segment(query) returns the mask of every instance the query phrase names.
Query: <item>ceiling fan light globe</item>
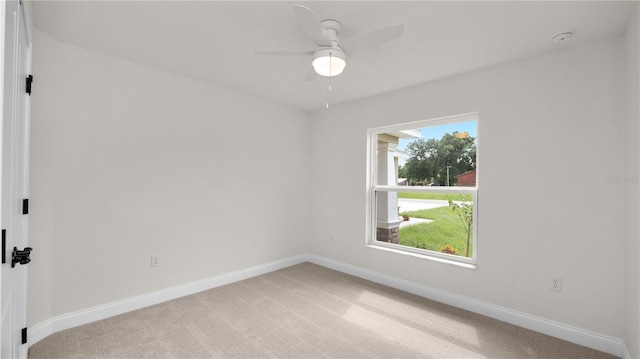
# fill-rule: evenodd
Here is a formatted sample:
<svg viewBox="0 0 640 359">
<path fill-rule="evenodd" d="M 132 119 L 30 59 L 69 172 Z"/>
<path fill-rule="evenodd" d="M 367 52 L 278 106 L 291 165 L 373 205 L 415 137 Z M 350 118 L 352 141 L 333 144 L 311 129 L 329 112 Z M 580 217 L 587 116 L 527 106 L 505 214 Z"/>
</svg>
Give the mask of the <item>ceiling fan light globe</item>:
<svg viewBox="0 0 640 359">
<path fill-rule="evenodd" d="M 343 72 L 346 62 L 339 58 L 325 56 L 327 57 L 320 57 L 313 60 L 312 64 L 315 70 L 319 75 L 328 77 L 329 76 L 336 76 Z"/>
<path fill-rule="evenodd" d="M 332 49 L 323 49 L 315 53 L 313 58 L 312 65 L 317 74 L 323 76 L 336 76 L 342 73 L 346 65 L 345 57 L 343 52 Z"/>
</svg>

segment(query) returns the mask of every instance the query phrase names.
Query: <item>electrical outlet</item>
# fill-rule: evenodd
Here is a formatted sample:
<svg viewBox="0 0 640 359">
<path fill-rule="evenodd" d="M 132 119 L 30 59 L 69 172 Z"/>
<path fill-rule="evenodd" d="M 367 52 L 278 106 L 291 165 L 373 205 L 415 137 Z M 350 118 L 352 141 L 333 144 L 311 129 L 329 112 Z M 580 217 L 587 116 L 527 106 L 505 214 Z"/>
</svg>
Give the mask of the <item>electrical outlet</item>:
<svg viewBox="0 0 640 359">
<path fill-rule="evenodd" d="M 159 255 L 157 254 L 152 254 L 151 256 L 151 260 L 150 264 L 152 268 L 153 267 L 159 266 Z"/>
<path fill-rule="evenodd" d="M 562 290 L 562 278 L 560 277 L 555 277 L 551 279 L 550 286 L 550 290 L 555 291 L 561 292 Z"/>
</svg>

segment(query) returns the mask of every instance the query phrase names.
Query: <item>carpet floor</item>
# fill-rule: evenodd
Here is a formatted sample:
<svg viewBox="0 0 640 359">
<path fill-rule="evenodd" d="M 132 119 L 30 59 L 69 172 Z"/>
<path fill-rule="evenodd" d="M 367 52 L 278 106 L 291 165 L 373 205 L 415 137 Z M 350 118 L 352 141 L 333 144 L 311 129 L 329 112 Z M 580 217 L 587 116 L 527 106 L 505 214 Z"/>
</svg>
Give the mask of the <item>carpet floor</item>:
<svg viewBox="0 0 640 359">
<path fill-rule="evenodd" d="M 304 263 L 256 277 L 53 334 L 29 348 L 29 359 L 52 358 L 545 358 L 614 358 L 613 356 L 387 287 L 309 263 Z"/>
</svg>

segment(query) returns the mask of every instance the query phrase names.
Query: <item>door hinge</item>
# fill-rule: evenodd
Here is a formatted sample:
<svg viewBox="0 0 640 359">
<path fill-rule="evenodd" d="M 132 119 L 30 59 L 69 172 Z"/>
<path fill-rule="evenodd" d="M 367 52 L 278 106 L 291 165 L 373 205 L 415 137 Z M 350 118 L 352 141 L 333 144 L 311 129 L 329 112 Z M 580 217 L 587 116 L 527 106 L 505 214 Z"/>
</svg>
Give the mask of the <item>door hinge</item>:
<svg viewBox="0 0 640 359">
<path fill-rule="evenodd" d="M 21 334 L 21 344 L 26 344 L 27 342 L 27 327 L 23 328 L 22 327 Z"/>
<path fill-rule="evenodd" d="M 30 254 L 33 249 L 30 247 L 26 247 L 22 250 L 18 250 L 18 248 L 14 246 L 14 249 L 12 253 L 12 268 L 14 268 L 16 264 L 24 265 L 29 263 L 31 262 L 30 255 Z"/>
<path fill-rule="evenodd" d="M 6 229 L 2 229 L 1 234 L 2 246 L 1 251 L 2 249 L 1 258 L 1 263 L 6 263 Z"/>
<path fill-rule="evenodd" d="M 23 203 L 22 214 L 25 215 L 29 213 L 29 199 L 23 199 Z"/>
<path fill-rule="evenodd" d="M 33 77 L 32 75 L 28 75 L 26 78 L 26 93 L 30 95 L 31 95 L 33 79 Z"/>
</svg>

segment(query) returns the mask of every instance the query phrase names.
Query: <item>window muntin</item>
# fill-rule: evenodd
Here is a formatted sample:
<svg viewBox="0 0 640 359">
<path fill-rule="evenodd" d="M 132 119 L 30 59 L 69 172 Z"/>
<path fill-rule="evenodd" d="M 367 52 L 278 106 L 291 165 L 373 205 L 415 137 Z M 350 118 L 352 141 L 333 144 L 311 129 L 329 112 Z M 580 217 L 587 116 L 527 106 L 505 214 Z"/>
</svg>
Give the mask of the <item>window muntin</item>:
<svg viewBox="0 0 640 359">
<path fill-rule="evenodd" d="M 478 114 L 470 114 L 369 130 L 369 194 L 368 203 L 369 215 L 367 236 L 369 245 L 397 250 L 404 252 L 463 263 L 476 264 L 478 251 L 477 240 L 478 174 L 477 157 L 478 142 L 477 130 Z"/>
</svg>

